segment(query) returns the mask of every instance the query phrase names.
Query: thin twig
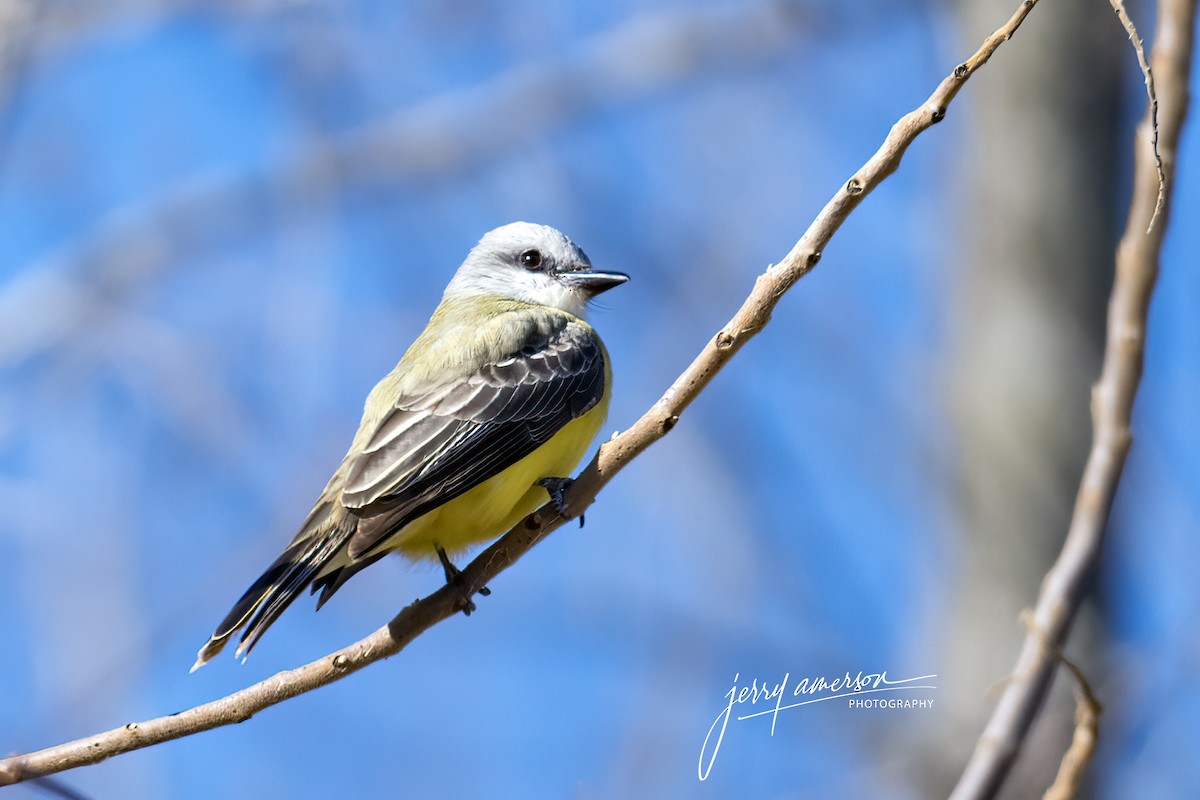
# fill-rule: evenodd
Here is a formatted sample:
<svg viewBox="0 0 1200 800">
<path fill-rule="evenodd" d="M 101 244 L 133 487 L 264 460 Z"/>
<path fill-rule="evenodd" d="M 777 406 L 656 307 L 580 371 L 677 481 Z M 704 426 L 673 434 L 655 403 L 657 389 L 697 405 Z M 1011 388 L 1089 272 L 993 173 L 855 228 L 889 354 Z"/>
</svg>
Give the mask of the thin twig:
<svg viewBox="0 0 1200 800">
<path fill-rule="evenodd" d="M 1151 144 L 1156 162 L 1158 182 L 1158 192 L 1154 211 L 1145 232 L 1150 232 L 1162 210 L 1165 199 L 1165 188 L 1166 180 L 1162 158 L 1158 146 L 1159 137 L 1158 122 L 1158 103 L 1151 66 L 1147 60 L 1142 40 L 1124 6 L 1123 0 L 1110 0 L 1110 3 L 1119 19 L 1135 51 L 1144 80 L 1148 104 L 1148 113 L 1151 124 Z"/>
<path fill-rule="evenodd" d="M 878 151 L 836 192 L 785 258 L 759 276 L 745 303 L 662 396 L 630 429 L 604 444 L 567 493 L 565 500 L 572 514 L 581 513 L 620 469 L 673 428 L 682 413 L 740 348 L 765 326 L 783 293 L 816 266 L 823 249 L 850 214 L 877 185 L 897 169 L 907 149 L 920 133 L 944 118 L 948 106 L 966 82 L 1017 29 L 1035 5 L 1037 0 L 1024 0 L 1008 22 L 988 37 L 976 53 L 953 70 L 922 105 L 895 122 Z M 387 625 L 354 644 L 294 670 L 282 672 L 226 697 L 168 716 L 126 726 L 0 762 L 0 786 L 101 761 L 116 755 L 225 725 L 244 722 L 263 709 L 332 682 L 400 651 L 427 628 L 455 614 L 462 590 L 472 592 L 489 583 L 565 520 L 548 505 L 529 517 L 476 557 L 463 572 L 464 587 L 444 587 L 407 607 Z"/>
<path fill-rule="evenodd" d="M 1057 560 L 1046 576 L 1032 618 L 1037 631 L 1026 636 L 1012 675 L 950 799 L 975 800 L 996 796 L 1048 691 L 1057 661 L 1048 643 L 1060 648 L 1085 595 L 1086 582 L 1094 571 L 1119 478 L 1131 443 L 1130 417 L 1143 366 L 1147 308 L 1158 271 L 1159 256 L 1169 215 L 1175 155 L 1188 102 L 1188 78 L 1193 46 L 1196 0 L 1162 0 L 1151 59 L 1161 95 L 1158 120 L 1165 190 L 1161 224 L 1149 228 L 1159 202 L 1150 108 L 1135 135 L 1133 195 L 1127 225 L 1116 254 L 1116 275 L 1108 311 L 1108 326 L 1102 373 L 1092 395 L 1093 442 L 1078 492 L 1069 531 Z"/>
<path fill-rule="evenodd" d="M 1063 663 L 1069 667 L 1077 680 L 1076 697 L 1076 724 L 1071 743 L 1061 762 L 1055 781 L 1043 796 L 1043 800 L 1072 800 L 1078 793 L 1083 774 L 1094 755 L 1099 735 L 1099 716 L 1101 708 L 1090 688 L 1075 665 L 1064 659 Z"/>
<path fill-rule="evenodd" d="M 1071 673 L 1076 683 L 1076 724 L 1071 744 L 1060 763 L 1060 767 L 1054 782 L 1044 795 L 1042 800 L 1070 800 L 1076 795 L 1083 773 L 1094 754 L 1099 732 L 1099 718 L 1102 708 L 1088 680 L 1079 667 L 1063 653 L 1057 645 L 1047 639 L 1044 632 L 1037 628 L 1031 611 L 1027 609 L 1019 615 L 1031 633 L 1042 639 L 1043 643 Z"/>
</svg>

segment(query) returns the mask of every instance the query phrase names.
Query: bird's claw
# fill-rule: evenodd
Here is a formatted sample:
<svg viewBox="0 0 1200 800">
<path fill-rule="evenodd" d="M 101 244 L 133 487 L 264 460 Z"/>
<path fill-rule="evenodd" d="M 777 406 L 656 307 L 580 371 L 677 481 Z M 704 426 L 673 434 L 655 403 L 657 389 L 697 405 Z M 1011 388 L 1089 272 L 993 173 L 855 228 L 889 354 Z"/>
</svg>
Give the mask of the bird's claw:
<svg viewBox="0 0 1200 800">
<path fill-rule="evenodd" d="M 446 583 L 458 591 L 458 607 L 467 617 L 477 609 L 476 605 L 467 591 L 462 576 L 462 571 L 455 566 L 449 559 L 443 548 L 436 546 L 436 552 L 443 567 Z M 487 586 L 482 586 L 477 593 L 482 596 L 488 596 L 492 593 Z"/>
<path fill-rule="evenodd" d="M 565 492 L 573 483 L 575 479 L 564 477 L 547 477 L 537 481 L 536 484 L 546 489 L 557 513 L 562 517 L 569 520 L 572 516 L 565 502 Z M 578 516 L 580 529 L 584 526 L 585 520 L 584 513 Z"/>
</svg>

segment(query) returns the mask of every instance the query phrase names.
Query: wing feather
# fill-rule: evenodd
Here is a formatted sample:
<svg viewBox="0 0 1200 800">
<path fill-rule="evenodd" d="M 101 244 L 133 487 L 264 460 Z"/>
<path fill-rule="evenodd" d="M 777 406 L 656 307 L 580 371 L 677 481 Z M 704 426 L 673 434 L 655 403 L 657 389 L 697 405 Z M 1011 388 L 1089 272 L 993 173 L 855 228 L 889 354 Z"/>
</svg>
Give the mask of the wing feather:
<svg viewBox="0 0 1200 800">
<path fill-rule="evenodd" d="M 350 543 L 350 556 L 356 560 L 369 553 L 409 521 L 458 496 L 530 454 L 568 423 L 599 403 L 604 389 L 605 364 L 602 347 L 592 329 L 573 321 L 566 321 L 549 335 L 534 328 L 515 350 L 450 385 L 436 385 L 399 397 L 365 446 L 349 459 L 342 499 L 346 506 L 357 509 L 361 526 Z"/>
</svg>

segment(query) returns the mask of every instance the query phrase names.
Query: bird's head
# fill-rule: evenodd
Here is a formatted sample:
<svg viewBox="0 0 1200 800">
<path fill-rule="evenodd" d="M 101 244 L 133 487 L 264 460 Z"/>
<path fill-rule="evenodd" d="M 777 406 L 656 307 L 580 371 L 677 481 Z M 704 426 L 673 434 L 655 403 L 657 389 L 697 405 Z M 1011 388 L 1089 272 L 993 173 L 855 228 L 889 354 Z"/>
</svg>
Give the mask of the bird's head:
<svg viewBox="0 0 1200 800">
<path fill-rule="evenodd" d="M 470 252 L 446 289 L 445 297 L 478 296 L 497 296 L 561 309 L 582 318 L 588 301 L 605 291 L 627 281 L 628 275 L 617 272 L 594 270 L 584 251 L 558 230 L 548 226 L 523 222 L 515 222 L 489 231 Z"/>
</svg>

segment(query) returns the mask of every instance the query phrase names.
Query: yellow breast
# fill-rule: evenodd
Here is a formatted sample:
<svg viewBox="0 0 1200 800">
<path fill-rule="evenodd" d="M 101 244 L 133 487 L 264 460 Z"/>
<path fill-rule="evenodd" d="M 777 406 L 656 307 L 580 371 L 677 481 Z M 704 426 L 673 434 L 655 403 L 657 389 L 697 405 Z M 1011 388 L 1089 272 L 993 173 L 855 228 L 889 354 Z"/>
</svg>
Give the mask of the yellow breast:
<svg viewBox="0 0 1200 800">
<path fill-rule="evenodd" d="M 607 416 L 610 395 L 607 390 L 600 402 L 585 414 L 571 421 L 546 443 L 516 463 L 465 493 L 409 523 L 389 540 L 388 549 L 398 551 L 412 559 L 435 558 L 435 543 L 450 552 L 461 551 L 473 545 L 492 540 L 510 529 L 526 516 L 549 500 L 547 490 L 535 484 L 540 479 L 550 477 L 569 477 L 584 456 Z"/>
</svg>

